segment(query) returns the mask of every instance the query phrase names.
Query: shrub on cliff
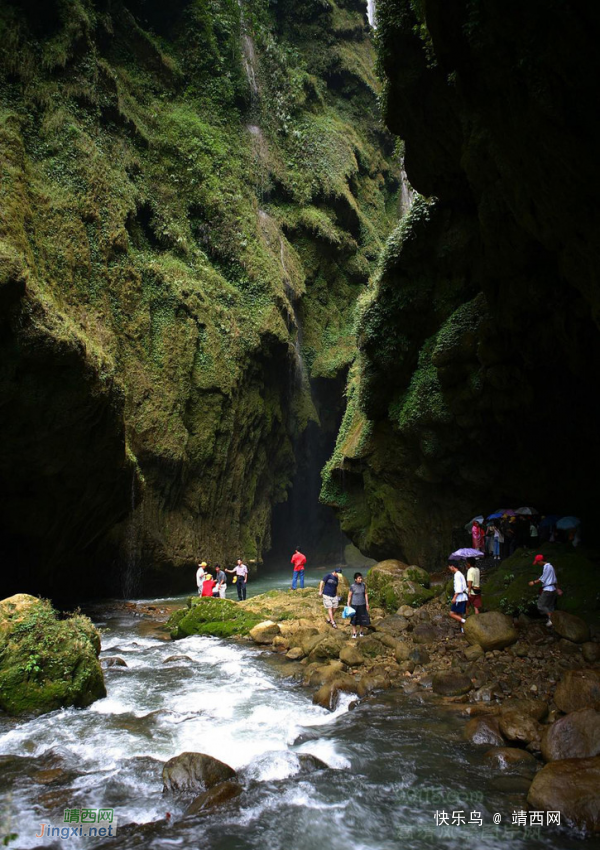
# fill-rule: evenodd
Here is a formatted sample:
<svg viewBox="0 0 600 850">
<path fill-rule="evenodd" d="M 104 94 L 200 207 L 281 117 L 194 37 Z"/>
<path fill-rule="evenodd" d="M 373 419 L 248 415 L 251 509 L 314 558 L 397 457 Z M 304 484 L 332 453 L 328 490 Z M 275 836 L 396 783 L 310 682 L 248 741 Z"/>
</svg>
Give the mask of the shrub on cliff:
<svg viewBox="0 0 600 850">
<path fill-rule="evenodd" d="M 98 659 L 100 648 L 100 635 L 87 617 L 76 615 L 60 620 L 48 601 L 35 598 L 26 594 L 18 594 L 0 601 L 0 709 L 15 715 L 28 712 L 40 713 L 67 706 L 85 707 L 106 694 L 102 671 Z"/>
</svg>

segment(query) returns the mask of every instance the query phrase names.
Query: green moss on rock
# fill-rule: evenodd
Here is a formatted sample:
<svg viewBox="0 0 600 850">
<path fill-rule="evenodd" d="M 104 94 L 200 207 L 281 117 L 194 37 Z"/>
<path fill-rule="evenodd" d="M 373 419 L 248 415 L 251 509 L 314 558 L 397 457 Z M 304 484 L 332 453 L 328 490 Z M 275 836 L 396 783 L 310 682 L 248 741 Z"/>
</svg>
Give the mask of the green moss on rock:
<svg viewBox="0 0 600 850">
<path fill-rule="evenodd" d="M 246 634 L 263 619 L 248 612 L 233 601 L 209 598 L 200 598 L 193 601 L 190 608 L 174 612 L 168 621 L 167 626 L 173 639 L 180 639 L 194 634 L 203 635 L 210 635 L 223 638 Z"/>
<path fill-rule="evenodd" d="M 98 659 L 100 636 L 87 617 L 77 614 L 61 620 L 48 602 L 25 594 L 18 594 L 0 602 L 0 708 L 10 714 L 39 713 L 70 706 L 85 707 L 106 694 L 102 671 Z"/>
</svg>

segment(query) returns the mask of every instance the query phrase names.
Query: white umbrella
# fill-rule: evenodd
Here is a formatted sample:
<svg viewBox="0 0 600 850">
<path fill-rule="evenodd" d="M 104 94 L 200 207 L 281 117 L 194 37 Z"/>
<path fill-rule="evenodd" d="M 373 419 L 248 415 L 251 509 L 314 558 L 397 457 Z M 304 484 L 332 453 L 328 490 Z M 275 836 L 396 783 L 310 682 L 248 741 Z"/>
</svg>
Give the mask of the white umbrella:
<svg viewBox="0 0 600 850">
<path fill-rule="evenodd" d="M 517 515 L 530 516 L 534 515 L 538 515 L 538 511 L 531 507 L 521 507 L 516 510 L 515 513 Z"/>
<path fill-rule="evenodd" d="M 479 522 L 480 524 L 484 522 L 484 517 L 481 515 L 479 515 L 475 517 L 470 521 L 464 527 L 466 531 L 470 532 L 473 524 L 475 522 Z"/>
</svg>

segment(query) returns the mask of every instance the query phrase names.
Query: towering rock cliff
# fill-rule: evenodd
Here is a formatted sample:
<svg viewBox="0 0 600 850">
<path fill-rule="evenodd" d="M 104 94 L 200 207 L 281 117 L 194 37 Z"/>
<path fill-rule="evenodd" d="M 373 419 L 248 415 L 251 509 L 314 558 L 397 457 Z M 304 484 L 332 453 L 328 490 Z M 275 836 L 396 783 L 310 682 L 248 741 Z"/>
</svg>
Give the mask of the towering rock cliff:
<svg viewBox="0 0 600 850">
<path fill-rule="evenodd" d="M 65 595 L 190 587 L 196 557 L 260 559 L 270 544 L 272 506 L 286 499 L 307 425 L 319 429 L 324 415 L 331 433 L 342 408 L 343 378 L 354 353 L 354 306 L 394 219 L 398 185 L 392 145 L 378 118 L 373 46 L 362 2 L 195 0 L 2 0 L 0 7 L 0 537 L 3 596 L 16 590 Z M 322 383 L 327 406 L 312 397 L 310 380 Z"/>
<path fill-rule="evenodd" d="M 376 4 L 381 65 L 386 81 L 385 114 L 388 127 L 403 139 L 406 173 L 420 196 L 389 240 L 359 320 L 359 354 L 348 388 L 349 405 L 333 456 L 326 470 L 322 498 L 337 508 L 344 529 L 363 551 L 376 557 L 394 556 L 432 566 L 448 553 L 454 530 L 482 509 L 521 504 L 588 517 L 590 531 L 597 522 L 600 463 L 597 387 L 600 364 L 599 212 L 597 206 L 599 122 L 592 105 L 600 69 L 596 42 L 600 12 L 591 2 L 519 3 L 491 0 L 383 0 Z"/>
</svg>

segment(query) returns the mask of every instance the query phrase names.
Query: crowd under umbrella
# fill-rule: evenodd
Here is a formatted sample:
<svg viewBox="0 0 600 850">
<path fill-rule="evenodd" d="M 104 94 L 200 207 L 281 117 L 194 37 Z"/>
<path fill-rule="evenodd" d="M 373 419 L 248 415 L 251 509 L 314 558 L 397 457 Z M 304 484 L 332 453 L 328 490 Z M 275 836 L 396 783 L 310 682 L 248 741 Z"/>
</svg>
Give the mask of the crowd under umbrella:
<svg viewBox="0 0 600 850">
<path fill-rule="evenodd" d="M 539 527 L 542 528 L 551 527 L 556 525 L 560 518 L 558 515 L 545 515 L 539 523 Z"/>
</svg>

